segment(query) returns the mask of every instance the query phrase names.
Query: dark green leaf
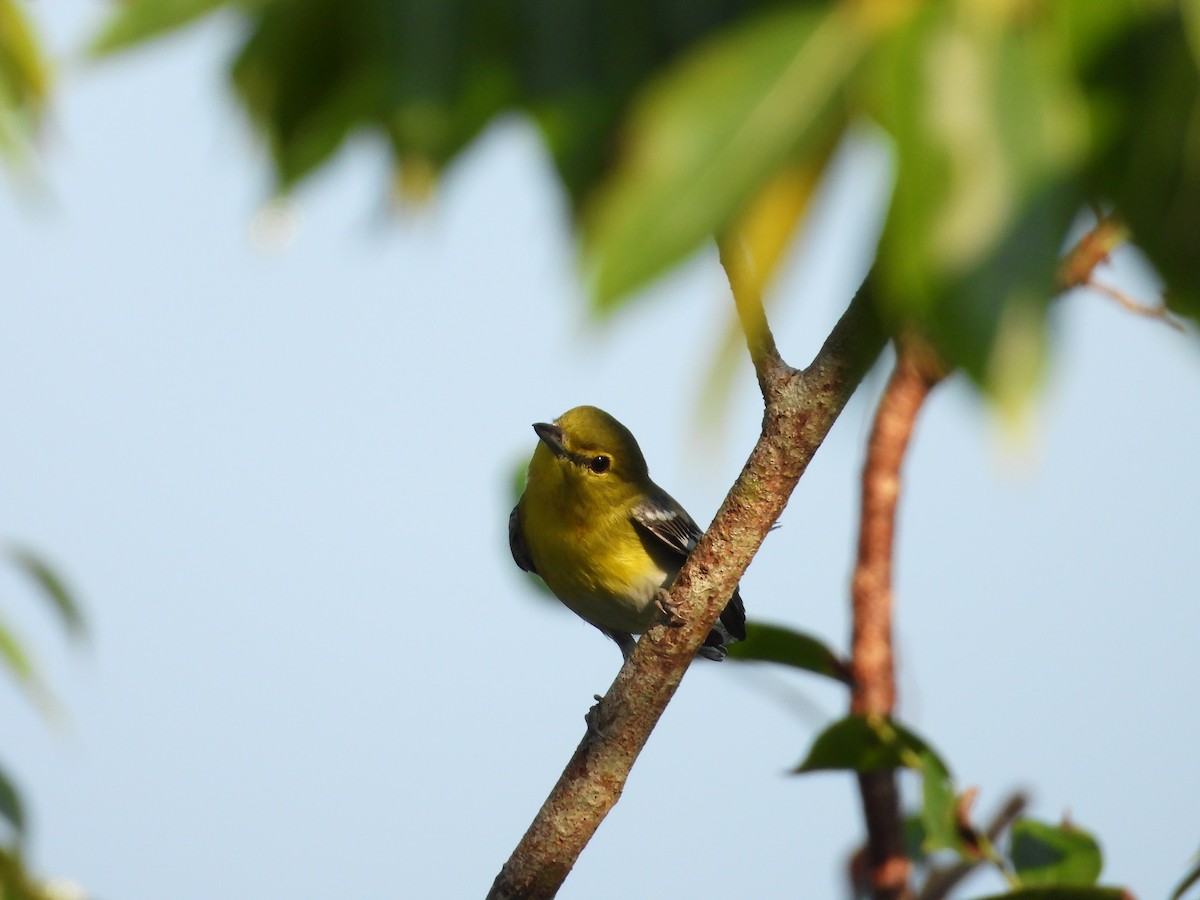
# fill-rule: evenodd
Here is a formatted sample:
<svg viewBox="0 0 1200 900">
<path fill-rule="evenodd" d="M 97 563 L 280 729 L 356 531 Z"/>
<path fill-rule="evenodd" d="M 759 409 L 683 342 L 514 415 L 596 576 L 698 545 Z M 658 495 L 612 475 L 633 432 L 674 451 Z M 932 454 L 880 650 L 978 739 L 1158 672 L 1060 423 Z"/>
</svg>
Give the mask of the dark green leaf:
<svg viewBox="0 0 1200 900">
<path fill-rule="evenodd" d="M 1172 893 L 1170 900 L 1180 900 L 1188 889 L 1200 881 L 1200 855 L 1199 853 L 1190 871 L 1185 875 Z"/>
<path fill-rule="evenodd" d="M 503 20 L 504 6 L 484 0 L 447 0 L 437 3 L 409 0 L 383 3 L 360 0 L 296 0 L 265 4 L 256 11 L 251 36 L 234 64 L 233 79 L 237 92 L 270 141 L 281 187 L 289 187 L 328 159 L 354 129 L 369 128 L 387 137 L 398 156 L 436 167 L 451 158 L 512 98 L 512 72 L 496 57 L 509 30 Z"/>
<path fill-rule="evenodd" d="M 61 578 L 45 560 L 31 551 L 21 548 L 10 548 L 8 554 L 13 563 L 35 582 L 41 589 L 42 593 L 55 609 L 69 634 L 74 637 L 80 636 L 86 631 L 80 609 Z"/>
<path fill-rule="evenodd" d="M 3 769 L 0 769 L 0 817 L 7 821 L 19 838 L 23 837 L 26 829 L 26 822 L 23 804 L 19 793 L 16 788 Z"/>
<path fill-rule="evenodd" d="M 746 202 L 788 156 L 824 152 L 841 127 L 837 99 L 867 49 L 869 38 L 844 5 L 814 5 L 775 12 L 712 39 L 653 84 L 639 98 L 624 130 L 628 138 L 611 181 L 602 187 L 585 211 L 584 238 L 596 305 L 605 311 L 725 229 Z"/>
<path fill-rule="evenodd" d="M 1177 4 L 1163 5 L 1164 14 L 1148 17 L 1126 30 L 1091 67 L 1092 118 L 1100 143 L 1091 175 L 1098 195 L 1112 202 L 1132 232 L 1134 240 L 1153 262 L 1166 281 L 1168 306 L 1183 314 L 1200 319 L 1200 254 L 1196 254 L 1196 235 L 1200 233 L 1200 66 L 1196 53 L 1197 14 L 1190 3 L 1186 19 Z"/>
<path fill-rule="evenodd" d="M 1010 856 L 1018 876 L 1023 885 L 1034 886 L 1055 885 L 1088 887 L 1094 885 L 1098 879 L 1102 868 L 1101 852 L 1098 844 L 1089 833 L 1070 825 L 1056 826 L 1024 818 L 1016 821 L 1012 826 Z"/>
<path fill-rule="evenodd" d="M 827 770 L 878 771 L 905 767 L 917 770 L 922 768 L 922 754 L 929 753 L 945 769 L 945 765 L 924 740 L 894 721 L 878 717 L 851 715 L 828 726 L 815 740 L 807 756 L 794 771 L 800 773 Z"/>
<path fill-rule="evenodd" d="M 769 662 L 782 664 L 823 675 L 849 684 L 851 680 L 847 665 L 825 644 L 815 637 L 780 626 L 750 621 L 746 624 L 747 636 L 745 641 L 729 645 L 728 659 L 747 662 Z"/>
<path fill-rule="evenodd" d="M 991 895 L 978 900 L 1134 900 L 1133 895 L 1123 888 L 1103 887 L 1081 887 L 1057 886 L 1055 887 L 1044 887 L 1022 888 L 1000 895 Z"/>
<path fill-rule="evenodd" d="M 101 57 L 135 46 L 191 23 L 225 5 L 229 0 L 128 0 L 117 5 L 113 13 L 90 44 L 89 51 L 92 56 Z"/>
<path fill-rule="evenodd" d="M 927 861 L 927 837 L 922 814 L 906 816 L 903 827 L 905 854 L 914 864 L 920 865 Z"/>
</svg>

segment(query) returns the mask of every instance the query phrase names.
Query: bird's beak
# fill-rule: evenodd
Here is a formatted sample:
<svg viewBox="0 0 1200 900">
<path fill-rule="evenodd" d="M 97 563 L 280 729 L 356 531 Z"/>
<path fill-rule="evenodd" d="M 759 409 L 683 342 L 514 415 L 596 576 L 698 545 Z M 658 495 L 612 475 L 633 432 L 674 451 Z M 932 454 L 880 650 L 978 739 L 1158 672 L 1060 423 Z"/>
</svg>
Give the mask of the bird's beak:
<svg viewBox="0 0 1200 900">
<path fill-rule="evenodd" d="M 561 428 L 553 424 L 547 423 L 536 423 L 532 426 L 539 438 L 551 451 L 557 457 L 563 457 L 566 453 L 563 443 L 563 432 Z"/>
</svg>

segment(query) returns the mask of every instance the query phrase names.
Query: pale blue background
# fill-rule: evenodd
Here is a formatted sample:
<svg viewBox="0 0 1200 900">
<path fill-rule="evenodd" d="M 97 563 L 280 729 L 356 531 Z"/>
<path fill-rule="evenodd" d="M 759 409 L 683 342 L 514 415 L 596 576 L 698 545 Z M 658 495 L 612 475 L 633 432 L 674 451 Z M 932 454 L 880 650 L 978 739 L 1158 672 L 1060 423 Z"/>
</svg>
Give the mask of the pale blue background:
<svg viewBox="0 0 1200 900">
<path fill-rule="evenodd" d="M 590 627 L 536 599 L 504 543 L 511 470 L 535 443 L 529 425 L 583 402 L 605 406 L 638 433 L 655 477 L 706 523 L 755 439 L 759 402 L 747 362 L 736 372 L 735 407 L 716 435 L 697 425 L 698 387 L 730 314 L 726 286 L 712 253 L 694 261 L 605 329 L 588 323 L 563 202 L 532 132 L 515 119 L 495 126 L 445 177 L 435 205 L 397 220 L 384 214 L 382 148 L 359 141 L 298 195 L 296 239 L 266 251 L 250 235 L 270 182 L 264 155 L 225 93 L 218 66 L 232 47 L 234 23 L 222 20 L 105 67 L 67 67 L 45 137 L 41 198 L 23 202 L 11 188 L 0 199 L 4 273 L 0 317 L 0 535 L 46 550 L 78 589 L 92 626 L 89 645 L 73 652 L 22 580 L 0 573 L 0 607 L 36 648 L 70 717 L 51 730 L 6 680 L 0 687 L 1 763 L 22 784 L 33 815 L 33 860 L 41 871 L 75 879 L 104 900 L 482 896 L 580 738 L 592 694 L 608 688 L 620 655 Z M 1109 880 L 1163 897 L 1200 843 L 1197 693 L 1200 363 L 1196 340 L 1082 294 L 1056 311 L 1057 354 L 1027 440 L 1008 439 L 964 383 L 943 387 L 924 414 L 908 467 L 897 569 L 902 714 L 944 752 L 964 785 L 980 785 L 985 813 L 1013 786 L 1032 788 L 1039 816 L 1069 815 L 1102 837 Z M 861 831 L 851 778 L 785 776 L 820 726 L 845 710 L 842 692 L 811 677 L 709 664 L 695 666 L 561 897 L 840 897 L 843 859 Z M 795 624 L 845 647 L 858 470 L 871 407 L 862 395 L 847 409 L 743 583 L 751 617 Z M 785 357 L 807 362 L 852 292 L 865 264 L 887 165 L 869 151 L 844 161 L 813 236 L 799 242 L 772 317 Z M 30 4 L 62 54 L 78 47 L 104 6 L 72 2 Z M 1149 290 L 1128 259 L 1130 291 Z"/>
</svg>

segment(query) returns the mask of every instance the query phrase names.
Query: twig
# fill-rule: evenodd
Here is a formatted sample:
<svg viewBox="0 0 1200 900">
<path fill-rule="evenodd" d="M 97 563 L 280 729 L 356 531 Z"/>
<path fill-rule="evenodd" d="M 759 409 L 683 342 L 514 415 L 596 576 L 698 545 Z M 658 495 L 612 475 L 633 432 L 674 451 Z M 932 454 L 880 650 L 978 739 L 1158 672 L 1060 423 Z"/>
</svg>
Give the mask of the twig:
<svg viewBox="0 0 1200 900">
<path fill-rule="evenodd" d="M 1132 313 L 1147 317 L 1161 320 L 1174 329 L 1180 332 L 1186 331 L 1181 322 L 1171 315 L 1165 304 L 1153 305 L 1141 304 L 1114 287 L 1089 279 L 1086 286 L 1118 302 L 1123 308 Z"/>
<path fill-rule="evenodd" d="M 868 445 L 862 484 L 862 509 L 857 562 L 852 583 L 853 624 L 851 664 L 855 680 L 851 698 L 851 713 L 889 716 L 894 712 L 896 694 L 892 636 L 892 560 L 897 502 L 900 488 L 900 470 L 918 413 L 931 389 L 944 375 L 918 343 L 910 341 L 899 344 L 896 366 L 880 400 Z M 908 883 L 910 864 L 906 854 L 895 772 L 861 772 L 858 778 L 867 830 L 867 856 L 871 889 L 876 900 L 899 900 L 913 896 Z"/>
<path fill-rule="evenodd" d="M 846 310 L 810 366 L 799 372 L 781 361 L 766 328 L 748 331 L 748 340 L 765 400 L 762 434 L 713 522 L 688 559 L 671 588 L 670 602 L 686 623 L 677 629 L 656 626 L 643 636 L 591 717 L 593 729 L 580 743 L 555 787 L 493 884 L 488 898 L 534 900 L 553 897 L 596 828 L 618 799 L 631 768 L 698 649 L 831 426 L 883 346 L 886 338 L 865 285 Z M 765 317 L 756 298 L 738 297 L 739 312 Z M 705 791 L 706 775 L 697 775 L 695 791 Z"/>
<path fill-rule="evenodd" d="M 1102 264 L 1108 261 L 1113 250 L 1129 238 L 1129 231 L 1119 219 L 1098 209 L 1093 209 L 1096 221 L 1092 228 L 1084 234 L 1063 259 L 1058 268 L 1057 285 L 1060 293 L 1077 288 L 1090 288 L 1116 301 L 1126 310 L 1138 315 L 1161 320 L 1180 333 L 1185 330 L 1181 322 L 1172 316 L 1164 303 L 1153 305 L 1139 303 L 1118 290 L 1095 280 L 1095 270 Z"/>
<path fill-rule="evenodd" d="M 1112 251 L 1128 238 L 1128 229 L 1115 217 L 1097 211 L 1095 224 L 1079 240 L 1063 259 L 1058 268 L 1057 282 L 1060 293 L 1086 285 L 1090 282 L 1096 267 L 1107 261 Z"/>
</svg>

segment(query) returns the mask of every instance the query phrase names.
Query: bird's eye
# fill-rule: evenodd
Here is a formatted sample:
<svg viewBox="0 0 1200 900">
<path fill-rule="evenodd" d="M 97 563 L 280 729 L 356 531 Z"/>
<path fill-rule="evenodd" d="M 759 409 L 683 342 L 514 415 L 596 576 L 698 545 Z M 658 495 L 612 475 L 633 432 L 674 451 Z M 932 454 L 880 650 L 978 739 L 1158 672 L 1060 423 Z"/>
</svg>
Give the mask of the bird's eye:
<svg viewBox="0 0 1200 900">
<path fill-rule="evenodd" d="M 605 455 L 597 455 L 590 460 L 589 465 L 590 470 L 596 474 L 602 474 L 608 471 L 611 465 L 611 458 Z"/>
</svg>

